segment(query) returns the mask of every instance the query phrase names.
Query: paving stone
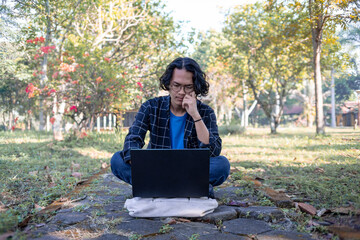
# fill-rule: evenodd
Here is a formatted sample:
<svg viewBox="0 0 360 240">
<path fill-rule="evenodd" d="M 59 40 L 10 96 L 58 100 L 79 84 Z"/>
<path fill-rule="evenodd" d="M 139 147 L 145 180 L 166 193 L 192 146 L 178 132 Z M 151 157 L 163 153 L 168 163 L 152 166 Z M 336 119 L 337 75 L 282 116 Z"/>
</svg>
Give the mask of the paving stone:
<svg viewBox="0 0 360 240">
<path fill-rule="evenodd" d="M 67 226 L 77 224 L 77 223 L 85 221 L 88 217 L 89 216 L 85 213 L 73 212 L 68 212 L 64 213 L 60 213 L 54 216 L 51 222 L 57 224 L 61 226 Z"/>
<path fill-rule="evenodd" d="M 124 236 L 113 234 L 105 234 L 101 236 L 96 238 L 89 238 L 89 240 L 91 239 L 92 240 L 128 240 L 129 238 Z"/>
<path fill-rule="evenodd" d="M 246 192 L 243 188 L 235 187 L 228 187 L 224 188 L 215 188 L 214 191 L 216 199 L 218 199 L 224 202 L 229 202 L 229 200 L 242 200 L 247 199 L 254 200 L 254 197 L 250 195 L 252 194 Z"/>
<path fill-rule="evenodd" d="M 131 217 L 128 213 L 129 212 L 120 211 L 118 212 L 107 212 L 107 213 L 104 217 L 108 219 L 114 219 L 121 218 L 122 222 L 126 222 L 134 220 L 136 218 Z"/>
<path fill-rule="evenodd" d="M 272 230 L 272 229 L 266 222 L 258 220 L 250 219 L 238 218 L 240 219 L 236 219 L 228 221 L 223 222 L 223 229 L 221 229 L 225 232 L 242 235 L 258 234 L 267 232 Z"/>
<path fill-rule="evenodd" d="M 39 240 L 64 240 L 61 238 L 49 235 L 44 235 L 38 238 L 27 238 L 27 240 L 32 240 L 34 239 Z"/>
<path fill-rule="evenodd" d="M 116 226 L 115 229 L 131 234 L 132 233 L 136 234 L 147 235 L 151 234 L 158 233 L 160 229 L 164 224 L 160 221 L 159 220 L 139 219 L 135 219 L 127 222 L 123 222 Z"/>
<path fill-rule="evenodd" d="M 221 220 L 222 221 L 229 220 L 237 218 L 237 213 L 234 207 L 226 206 L 222 205 L 220 206 L 213 211 L 215 212 L 206 215 L 201 219 L 204 221 L 214 223 Z"/>
<path fill-rule="evenodd" d="M 283 214 L 278 208 L 254 206 L 248 207 L 240 207 L 220 205 L 213 213 L 209 214 L 202 218 L 192 219 L 208 222 L 178 222 L 170 226 L 174 228 L 168 233 L 160 235 L 159 230 L 165 224 L 161 218 L 141 219 L 131 217 L 124 207 L 124 203 L 127 198 L 131 197 L 132 193 L 131 185 L 127 184 L 120 180 L 110 173 L 103 175 L 92 189 L 88 197 L 75 203 L 77 204 L 91 206 L 80 213 L 72 210 L 74 208 L 63 209 L 59 210 L 55 216 L 43 227 L 33 229 L 29 239 L 42 239 L 59 240 L 59 238 L 51 235 L 52 232 L 76 225 L 75 227 L 87 230 L 98 231 L 108 227 L 107 223 L 112 220 L 116 220 L 112 224 L 119 222 L 114 228 L 114 233 L 105 233 L 101 236 L 92 239 L 102 240 L 113 239 L 127 239 L 135 234 L 143 235 L 145 239 L 166 240 L 187 240 L 195 234 L 199 234 L 197 239 L 202 240 L 218 239 L 225 240 L 239 239 L 242 240 L 251 240 L 247 235 L 254 235 L 258 234 L 258 239 L 311 239 L 310 235 L 303 234 L 296 232 L 295 225 L 289 220 L 284 218 Z M 256 200 L 256 197 L 246 192 L 241 188 L 235 187 L 215 188 L 215 196 L 226 204 L 230 200 L 237 200 L 249 202 Z M 278 220 L 276 224 L 281 230 L 273 230 L 265 221 L 269 221 L 273 219 Z M 94 212 L 99 210 L 102 214 L 96 219 L 89 218 Z M 222 220 L 222 233 L 217 229 L 215 223 Z M 237 218 L 243 216 L 251 217 L 252 219 Z M 262 222 L 255 219 L 263 219 Z M 101 187 L 106 185 L 106 189 Z"/>
<path fill-rule="evenodd" d="M 245 236 L 241 236 L 229 233 L 218 233 L 211 235 L 207 235 L 199 237 L 199 240 L 252 240 L 252 239 Z"/>
<path fill-rule="evenodd" d="M 294 231 L 290 232 L 278 230 L 274 230 L 274 231 L 267 232 L 259 235 L 257 235 L 257 239 L 260 240 L 309 240 L 313 239 L 310 234 L 296 232 Z"/>
<path fill-rule="evenodd" d="M 188 240 L 191 236 L 195 234 L 199 234 L 200 237 L 197 239 L 202 239 L 202 237 L 209 236 L 207 235 L 212 236 L 215 234 L 219 233 L 219 231 L 214 224 L 210 224 L 197 222 L 191 222 L 187 223 L 179 223 L 171 225 L 170 226 L 174 228 L 168 233 L 166 234 L 159 234 L 155 236 L 152 236 L 146 239 L 159 240 L 166 240 L 170 239 L 175 240 Z M 216 239 L 214 238 L 207 238 L 210 239 Z"/>
<path fill-rule="evenodd" d="M 59 238 L 57 237 L 48 235 L 48 233 L 50 233 L 55 232 L 59 230 L 58 227 L 52 224 L 50 224 L 42 227 L 33 229 L 31 233 L 28 235 L 26 239 L 29 240 L 35 239 L 40 240 L 58 240 Z"/>
<path fill-rule="evenodd" d="M 279 220 L 284 218 L 284 214 L 280 209 L 276 207 L 264 206 L 252 206 L 250 207 L 237 207 L 236 210 L 240 217 L 251 218 L 267 221 L 268 222 L 272 220 L 272 219 Z"/>
</svg>

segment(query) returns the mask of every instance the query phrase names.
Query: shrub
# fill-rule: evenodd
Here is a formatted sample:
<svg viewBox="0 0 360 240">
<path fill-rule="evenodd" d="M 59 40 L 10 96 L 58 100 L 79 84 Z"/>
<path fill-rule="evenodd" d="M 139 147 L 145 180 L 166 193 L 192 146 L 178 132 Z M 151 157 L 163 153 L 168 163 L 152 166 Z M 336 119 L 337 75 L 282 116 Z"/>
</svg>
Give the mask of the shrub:
<svg viewBox="0 0 360 240">
<path fill-rule="evenodd" d="M 243 134 L 245 132 L 245 128 L 240 126 L 239 124 L 232 124 L 228 125 L 225 125 L 219 126 L 218 130 L 220 135 L 228 135 L 239 134 Z"/>
</svg>

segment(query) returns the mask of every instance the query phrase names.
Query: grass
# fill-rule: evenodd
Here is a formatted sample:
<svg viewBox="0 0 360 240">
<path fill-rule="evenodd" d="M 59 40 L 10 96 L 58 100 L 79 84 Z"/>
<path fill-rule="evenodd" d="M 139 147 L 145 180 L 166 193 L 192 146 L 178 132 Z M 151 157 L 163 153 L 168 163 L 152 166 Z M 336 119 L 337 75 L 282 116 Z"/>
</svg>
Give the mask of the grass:
<svg viewBox="0 0 360 240">
<path fill-rule="evenodd" d="M 317 208 L 331 208 L 335 207 L 353 205 L 358 209 L 360 208 L 360 130 L 355 131 L 351 128 L 332 129 L 326 128 L 327 136 L 315 136 L 315 129 L 299 128 L 285 128 L 279 130 L 277 135 L 270 135 L 268 129 L 248 129 L 244 135 L 236 135 L 223 137 L 223 149 L 222 154 L 228 157 L 232 166 L 236 167 L 244 174 L 265 179 L 264 183 L 275 189 L 285 189 L 287 194 L 297 198 L 307 200 Z"/>
<path fill-rule="evenodd" d="M 0 233 L 16 229 L 15 226 L 24 219 L 27 215 L 32 214 L 38 211 L 60 197 L 73 190 L 79 179 L 72 176 L 73 171 L 81 173 L 81 179 L 85 179 L 90 176 L 100 171 L 104 162 L 108 164 L 113 153 L 122 149 L 124 134 L 110 134 L 106 133 L 98 134 L 89 134 L 88 138 L 78 139 L 70 136 L 61 142 L 56 142 L 52 140 L 52 135 L 47 133 L 31 132 L 0 132 Z"/>
<path fill-rule="evenodd" d="M 300 199 L 306 199 L 317 208 L 328 208 L 351 205 L 360 208 L 360 131 L 351 129 L 326 129 L 327 136 L 315 136 L 315 129 L 299 128 L 280 128 L 277 135 L 269 135 L 269 129 L 249 129 L 243 134 L 223 135 L 223 149 L 222 154 L 229 158 L 231 165 L 239 169 L 241 173 L 234 173 L 232 178 L 242 182 L 241 176 L 246 175 L 265 179 L 264 183 L 275 189 L 285 189 L 286 193 Z M 0 132 L 0 234 L 7 231 L 16 230 L 16 225 L 20 222 L 29 214 L 35 213 L 53 201 L 71 191 L 79 180 L 71 175 L 74 171 L 81 173 L 84 179 L 100 171 L 103 162 L 108 163 L 113 153 L 122 149 L 124 134 L 103 133 L 99 134 L 94 133 L 83 139 L 68 137 L 63 142 L 53 142 L 51 134 L 34 132 Z M 102 215 L 102 212 L 96 212 L 95 215 Z"/>
</svg>

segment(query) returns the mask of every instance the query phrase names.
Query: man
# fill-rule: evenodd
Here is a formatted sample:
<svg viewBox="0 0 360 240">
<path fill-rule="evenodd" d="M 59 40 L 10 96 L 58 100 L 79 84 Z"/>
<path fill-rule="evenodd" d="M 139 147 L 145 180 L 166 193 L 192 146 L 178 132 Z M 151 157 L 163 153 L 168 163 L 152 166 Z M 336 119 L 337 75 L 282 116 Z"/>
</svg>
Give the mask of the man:
<svg viewBox="0 0 360 240">
<path fill-rule="evenodd" d="M 165 73 L 160 78 L 160 87 L 169 92 L 169 96 L 153 98 L 147 101 L 142 105 L 129 132 L 125 138 L 124 149 L 114 154 L 111 160 L 111 168 L 114 175 L 120 179 L 130 184 L 132 183 L 131 174 L 131 170 L 130 149 L 141 149 L 144 145 L 144 139 L 147 131 L 150 130 L 150 141 L 147 148 L 156 149 L 173 149 L 196 148 L 209 148 L 211 153 L 210 160 L 209 185 L 209 197 L 214 198 L 213 190 L 213 186 L 217 186 L 223 183 L 229 175 L 230 167 L 229 160 L 225 157 L 220 155 L 222 141 L 218 133 L 218 129 L 214 112 L 209 106 L 196 99 L 198 95 L 206 96 L 210 87 L 206 80 L 206 76 L 196 61 L 190 58 L 177 58 L 167 66 Z"/>
</svg>

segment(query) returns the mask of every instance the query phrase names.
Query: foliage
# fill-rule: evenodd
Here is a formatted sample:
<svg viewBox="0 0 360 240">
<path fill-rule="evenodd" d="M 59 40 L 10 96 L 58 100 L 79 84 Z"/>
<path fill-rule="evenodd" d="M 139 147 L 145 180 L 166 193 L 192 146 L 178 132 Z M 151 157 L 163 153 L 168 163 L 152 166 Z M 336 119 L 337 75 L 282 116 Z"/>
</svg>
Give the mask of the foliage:
<svg viewBox="0 0 360 240">
<path fill-rule="evenodd" d="M 219 134 L 223 135 L 227 135 L 242 134 L 245 132 L 245 128 L 240 126 L 240 124 L 238 123 L 231 123 L 228 125 L 223 125 L 219 126 L 219 130 L 218 128 Z"/>
<path fill-rule="evenodd" d="M 286 6 L 280 5 L 275 9 L 268 10 L 261 7 L 260 4 L 253 4 L 237 8 L 234 12 L 229 15 L 225 32 L 228 37 L 232 42 L 231 54 L 235 56 L 231 66 L 231 71 L 233 75 L 240 76 L 245 80 L 247 85 L 251 90 L 255 98 L 263 109 L 270 121 L 271 132 L 275 133 L 283 111 L 284 101 L 290 90 L 297 87 L 297 83 L 301 81 L 301 75 L 305 67 L 308 62 L 307 57 L 308 48 L 306 44 L 309 40 L 307 34 L 297 20 L 302 17 L 301 11 L 291 12 Z"/>
<path fill-rule="evenodd" d="M 9 22 L 10 19 L 0 19 L 0 29 L 2 29 L 1 37 L 3 39 L 0 43 L 0 109 L 1 107 L 0 113 L 3 115 L 1 123 L 9 129 L 16 124 L 12 121 L 17 117 L 14 116 L 6 121 L 4 116 L 5 114 L 10 115 L 16 111 L 22 114 L 27 114 L 24 108 L 28 103 L 27 99 L 24 98 L 27 82 L 30 76 L 30 72 L 26 70 L 26 64 L 22 60 L 24 53 L 18 51 L 17 47 L 18 45 L 17 41 L 19 38 L 16 23 Z"/>
<path fill-rule="evenodd" d="M 220 124 L 230 124 L 234 107 L 239 107 L 241 103 L 240 102 L 241 88 L 239 88 L 238 79 L 231 74 L 230 69 L 231 64 L 230 59 L 225 59 L 224 56 L 229 48 L 230 42 L 225 38 L 224 34 L 212 30 L 206 33 L 199 34 L 199 41 L 196 46 L 193 54 L 193 58 L 196 59 L 206 72 L 210 86 L 209 93 L 207 97 L 202 100 L 208 102 L 213 108 L 217 116 L 217 118 Z"/>
<path fill-rule="evenodd" d="M 22 17 L 27 17 L 30 23 L 21 25 L 23 34 L 22 43 L 26 42 L 26 46 L 16 50 L 25 50 L 27 54 L 24 58 L 33 74 L 28 94 L 29 98 L 34 98 L 38 104 L 32 107 L 40 110 L 40 125 L 42 125 L 42 112 L 44 107 L 46 115 L 53 117 L 57 123 L 61 123 L 59 116 L 64 114 L 76 122 L 79 128 L 95 124 L 93 119 L 101 114 L 113 113 L 118 114 L 125 110 L 139 107 L 144 98 L 153 97 L 158 91 L 156 77 L 163 69 L 165 65 L 178 53 L 175 48 L 178 44 L 172 35 L 176 27 L 170 17 L 163 12 L 163 6 L 160 1 L 145 1 L 136 0 L 116 1 L 102 0 L 96 1 L 80 0 L 76 1 L 72 0 L 57 2 L 46 0 L 39 0 L 30 4 L 26 1 L 16 0 L 14 7 L 6 7 L 9 17 L 15 19 Z"/>
<path fill-rule="evenodd" d="M 294 10 L 304 8 L 308 16 L 308 17 L 302 20 L 308 23 L 308 26 L 311 31 L 313 54 L 313 66 L 315 89 L 316 120 L 316 134 L 325 134 L 325 128 L 323 109 L 322 73 L 321 70 L 321 54 L 322 46 L 325 41 L 324 36 L 334 34 L 336 27 L 340 26 L 345 29 L 350 22 L 357 22 L 360 20 L 359 13 L 360 12 L 357 0 L 346 0 L 342 1 L 332 0 L 327 1 L 319 0 L 311 0 L 302 2 L 302 1 L 295 0 L 288 5 Z M 270 5 L 276 4 L 276 1 L 269 0 Z"/>
</svg>

